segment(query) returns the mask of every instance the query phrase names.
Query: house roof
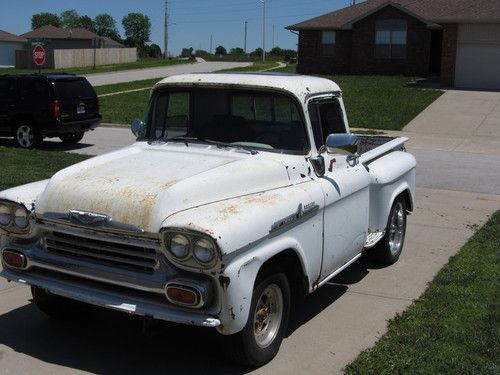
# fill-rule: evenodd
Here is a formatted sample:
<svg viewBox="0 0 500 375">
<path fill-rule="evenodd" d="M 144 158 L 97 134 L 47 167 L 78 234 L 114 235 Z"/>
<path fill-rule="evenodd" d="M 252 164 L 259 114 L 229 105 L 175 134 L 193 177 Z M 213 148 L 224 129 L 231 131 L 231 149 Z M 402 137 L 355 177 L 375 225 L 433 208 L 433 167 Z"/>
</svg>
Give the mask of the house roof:
<svg viewBox="0 0 500 375">
<path fill-rule="evenodd" d="M 325 29 L 348 29 L 355 22 L 388 5 L 392 5 L 407 13 L 428 23 L 453 23 L 458 22 L 485 23 L 489 22 L 494 23 L 500 22 L 500 0 L 367 0 L 367 1 L 332 12 L 286 27 L 287 29 L 292 30 Z"/>
<path fill-rule="evenodd" d="M 39 38 L 62 39 L 89 39 L 100 38 L 98 35 L 88 30 L 81 28 L 60 28 L 50 25 L 46 25 L 21 35 L 27 39 L 34 38 Z"/>
<path fill-rule="evenodd" d="M 25 42 L 28 41 L 24 38 L 20 36 L 6 32 L 7 31 L 0 30 L 0 41 L 9 42 Z"/>
<path fill-rule="evenodd" d="M 115 46 L 124 47 L 124 45 L 108 37 L 100 37 L 104 42 L 105 45 L 111 45 Z"/>
</svg>

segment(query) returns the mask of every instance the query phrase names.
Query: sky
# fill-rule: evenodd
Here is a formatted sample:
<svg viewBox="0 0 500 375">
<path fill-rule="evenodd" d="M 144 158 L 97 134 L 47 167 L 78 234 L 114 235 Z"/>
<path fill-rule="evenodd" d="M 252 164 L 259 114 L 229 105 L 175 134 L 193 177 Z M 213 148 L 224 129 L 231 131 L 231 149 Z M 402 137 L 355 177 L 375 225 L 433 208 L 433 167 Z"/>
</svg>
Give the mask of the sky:
<svg viewBox="0 0 500 375">
<path fill-rule="evenodd" d="M 169 53 L 178 55 L 183 47 L 210 50 L 210 38 L 212 34 L 212 49 L 221 44 L 228 50 L 234 47 L 244 47 L 244 25 L 247 20 L 247 52 L 262 46 L 262 27 L 263 11 L 262 0 L 167 0 L 170 11 L 169 42 Z M 87 15 L 93 18 L 99 13 L 108 13 L 115 18 L 119 32 L 123 36 L 121 18 L 131 12 L 140 12 L 150 17 L 152 25 L 151 42 L 158 44 L 163 49 L 164 21 L 165 0 L 144 0 L 140 1 L 126 0 L 0 0 L 0 29 L 18 35 L 31 30 L 31 14 L 42 12 L 60 13 L 65 10 L 74 9 L 81 15 Z M 266 51 L 275 46 L 283 48 L 296 49 L 297 36 L 284 29 L 285 26 L 300 22 L 349 5 L 350 0 L 266 0 Z"/>
</svg>

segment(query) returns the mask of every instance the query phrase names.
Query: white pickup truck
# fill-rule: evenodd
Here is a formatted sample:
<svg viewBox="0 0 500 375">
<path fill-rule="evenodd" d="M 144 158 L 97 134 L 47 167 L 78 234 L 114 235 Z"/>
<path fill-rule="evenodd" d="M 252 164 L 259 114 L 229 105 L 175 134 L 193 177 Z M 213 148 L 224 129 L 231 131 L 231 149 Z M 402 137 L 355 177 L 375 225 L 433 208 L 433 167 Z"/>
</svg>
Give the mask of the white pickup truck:
<svg viewBox="0 0 500 375">
<path fill-rule="evenodd" d="M 270 361 L 276 354 L 286 332 L 292 298 L 315 291 L 365 253 L 388 265 L 398 260 L 404 245 L 407 213 L 413 210 L 416 159 L 404 150 L 405 138 L 358 136 L 350 133 L 340 88 L 330 80 L 299 75 L 218 73 L 171 76 L 154 85 L 145 121 L 133 120 L 132 129 L 138 140 L 129 147 L 84 161 L 56 173 L 52 178 L 0 192 L 1 277 L 32 286 L 33 302 L 44 312 L 55 318 L 67 318 L 96 305 L 156 320 L 217 328 L 234 360 L 254 367 Z"/>
</svg>

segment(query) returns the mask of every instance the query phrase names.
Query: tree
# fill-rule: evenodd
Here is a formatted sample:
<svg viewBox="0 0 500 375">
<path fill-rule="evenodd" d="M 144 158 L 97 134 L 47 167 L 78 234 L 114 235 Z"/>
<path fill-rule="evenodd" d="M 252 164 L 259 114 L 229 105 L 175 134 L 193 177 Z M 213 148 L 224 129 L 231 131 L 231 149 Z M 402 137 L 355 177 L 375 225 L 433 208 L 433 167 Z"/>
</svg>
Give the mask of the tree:
<svg viewBox="0 0 500 375">
<path fill-rule="evenodd" d="M 183 48 L 181 52 L 181 57 L 190 57 L 193 51 L 193 47 L 189 47 L 191 48 Z"/>
<path fill-rule="evenodd" d="M 148 55 L 149 57 L 153 58 L 157 58 L 161 57 L 161 47 L 154 43 L 149 46 Z"/>
<path fill-rule="evenodd" d="M 230 52 L 228 53 L 231 55 L 239 55 L 244 54 L 244 50 L 242 48 L 238 47 L 234 48 L 231 48 Z"/>
<path fill-rule="evenodd" d="M 73 10 L 69 10 L 63 11 L 60 15 L 61 24 L 63 27 L 70 28 L 75 28 L 80 27 L 80 16 L 76 10 L 72 9 Z"/>
<path fill-rule="evenodd" d="M 215 51 L 215 55 L 225 55 L 227 54 L 227 50 L 222 46 L 220 45 L 216 47 Z"/>
<path fill-rule="evenodd" d="M 120 37 L 118 31 L 116 27 L 116 23 L 113 17 L 108 14 L 104 13 L 96 16 L 94 20 L 95 31 L 98 35 L 108 37 L 116 41 L 120 41 Z"/>
<path fill-rule="evenodd" d="M 42 12 L 37 14 L 33 14 L 31 18 L 31 24 L 32 30 L 34 30 L 40 27 L 47 25 L 52 25 L 58 27 L 62 26 L 61 25 L 61 21 L 58 15 L 53 13 L 46 12 Z"/>
<path fill-rule="evenodd" d="M 262 50 L 263 52 L 262 48 L 259 48 L 255 49 L 252 53 L 251 51 L 250 56 L 262 56 Z"/>
<path fill-rule="evenodd" d="M 151 23 L 149 17 L 140 13 L 130 13 L 122 18 L 122 24 L 125 31 L 125 35 L 129 41 L 129 43 L 133 44 L 136 46 L 144 46 L 146 42 L 150 40 L 151 27 Z"/>
<path fill-rule="evenodd" d="M 78 27 L 83 28 L 90 31 L 95 32 L 95 26 L 94 22 L 89 16 L 85 15 L 83 16 L 81 16 L 78 23 Z"/>
</svg>

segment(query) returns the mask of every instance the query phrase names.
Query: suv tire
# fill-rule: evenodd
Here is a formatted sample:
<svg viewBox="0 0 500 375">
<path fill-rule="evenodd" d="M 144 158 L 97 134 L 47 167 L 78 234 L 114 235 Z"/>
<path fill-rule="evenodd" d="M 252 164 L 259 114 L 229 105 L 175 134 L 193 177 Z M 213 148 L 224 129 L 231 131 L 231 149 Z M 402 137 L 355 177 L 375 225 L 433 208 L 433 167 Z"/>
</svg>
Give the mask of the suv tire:
<svg viewBox="0 0 500 375">
<path fill-rule="evenodd" d="M 64 143 L 71 144 L 75 144 L 82 140 L 82 139 L 84 136 L 84 132 L 76 132 L 78 133 L 73 133 L 63 134 L 59 136 L 60 140 Z"/>
<path fill-rule="evenodd" d="M 42 137 L 36 129 L 29 123 L 24 122 L 17 125 L 15 129 L 14 136 L 15 141 L 17 146 L 28 149 L 33 148 L 39 145 L 42 141 Z"/>
</svg>

